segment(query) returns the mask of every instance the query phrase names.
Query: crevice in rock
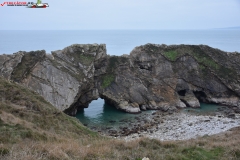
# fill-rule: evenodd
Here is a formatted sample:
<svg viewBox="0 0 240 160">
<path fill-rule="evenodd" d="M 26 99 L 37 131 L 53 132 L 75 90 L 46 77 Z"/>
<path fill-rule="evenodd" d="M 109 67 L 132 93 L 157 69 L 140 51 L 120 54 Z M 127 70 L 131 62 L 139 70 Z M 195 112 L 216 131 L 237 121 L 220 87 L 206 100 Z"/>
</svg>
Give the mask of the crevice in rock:
<svg viewBox="0 0 240 160">
<path fill-rule="evenodd" d="M 199 101 L 200 102 L 208 103 L 207 96 L 205 93 L 206 92 L 200 91 L 193 91 L 193 92 L 195 96 Z"/>
<path fill-rule="evenodd" d="M 186 106 L 187 107 L 191 107 L 187 102 L 187 101 L 181 98 L 180 99 Z"/>
<path fill-rule="evenodd" d="M 129 56 L 110 56 L 106 54 L 106 49 L 105 45 L 82 45 L 78 44 L 69 46 L 62 50 L 52 52 L 52 58 L 47 58 L 44 51 L 18 53 L 11 61 L 6 61 L 7 57 L 2 55 L 1 64 L 5 66 L 0 70 L 1 75 L 11 76 L 11 80 L 25 84 L 42 95 L 59 109 L 70 115 L 74 115 L 78 109 L 87 108 L 89 103 L 100 97 L 113 106 L 126 112 L 135 113 L 147 109 L 162 109 L 162 106 L 167 108 L 177 102 L 181 103 L 180 106 L 184 106 L 179 99 L 188 106 L 195 107 L 201 107 L 199 102 L 210 103 L 215 103 L 240 107 L 239 65 L 232 63 L 236 60 L 240 60 L 239 54 L 232 54 L 219 51 L 210 47 L 190 45 L 170 46 L 149 44 L 137 47 L 131 52 Z M 45 89 L 49 94 L 44 93 Z"/>
<path fill-rule="evenodd" d="M 143 64 L 139 64 L 139 68 L 142 69 L 149 71 L 152 71 L 152 65 L 149 63 L 145 63 Z"/>
<path fill-rule="evenodd" d="M 186 94 L 186 89 L 178 91 L 178 94 L 181 96 L 185 96 Z"/>
</svg>

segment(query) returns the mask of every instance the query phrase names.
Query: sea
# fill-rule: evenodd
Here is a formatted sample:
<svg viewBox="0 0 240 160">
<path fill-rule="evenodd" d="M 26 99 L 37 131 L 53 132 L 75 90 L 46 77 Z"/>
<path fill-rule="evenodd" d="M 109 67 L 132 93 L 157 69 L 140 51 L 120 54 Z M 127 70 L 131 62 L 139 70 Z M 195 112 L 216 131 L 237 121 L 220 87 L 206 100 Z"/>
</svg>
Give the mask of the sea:
<svg viewBox="0 0 240 160">
<path fill-rule="evenodd" d="M 15 31 L 7 30 L 0 30 L 0 54 L 11 54 L 19 51 L 23 51 L 46 50 L 47 53 L 51 53 L 51 51 L 60 50 L 72 44 L 90 44 L 95 43 L 102 44 L 100 43 L 106 44 L 107 50 L 107 54 L 112 55 L 116 55 L 129 54 L 135 47 L 149 43 L 160 44 L 165 44 L 169 45 L 174 44 L 194 44 L 196 45 L 203 44 L 229 52 L 240 52 L 240 29 L 213 29 L 209 30 L 54 30 L 13 30 Z M 140 115 L 125 113 L 116 109 L 112 106 L 105 104 L 104 100 L 100 98 L 91 102 L 88 108 L 78 112 L 76 116 L 82 123 L 90 128 L 103 127 L 116 128 L 128 121 L 132 121 Z M 201 104 L 201 109 L 195 110 L 198 112 L 203 112 L 207 111 L 209 112 L 217 110 L 219 106 L 215 105 L 203 104 Z M 140 114 L 145 114 L 146 117 L 155 111 L 147 111 Z"/>
</svg>

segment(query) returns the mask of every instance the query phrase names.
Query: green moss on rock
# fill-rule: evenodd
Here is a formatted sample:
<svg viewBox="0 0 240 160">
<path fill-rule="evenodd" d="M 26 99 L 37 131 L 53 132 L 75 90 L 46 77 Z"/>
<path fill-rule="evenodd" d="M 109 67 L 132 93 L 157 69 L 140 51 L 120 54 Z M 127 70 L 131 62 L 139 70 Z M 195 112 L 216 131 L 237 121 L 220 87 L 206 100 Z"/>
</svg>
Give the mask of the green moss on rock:
<svg viewBox="0 0 240 160">
<path fill-rule="evenodd" d="M 45 56 L 45 51 L 33 51 L 31 52 L 25 53 L 21 61 L 14 69 L 12 73 L 11 79 L 17 82 L 21 82 L 21 80 L 25 78 L 30 73 L 32 68 L 36 65 L 36 63 L 42 60 Z"/>
<path fill-rule="evenodd" d="M 237 79 L 237 72 L 234 70 L 230 68 L 226 67 L 222 65 L 216 61 L 211 57 L 208 55 L 202 50 L 201 50 L 199 46 L 194 46 L 192 52 L 190 52 L 190 55 L 192 55 L 196 61 L 201 65 L 199 66 L 204 66 L 205 68 L 203 71 L 206 71 L 206 67 L 207 68 L 211 69 L 211 70 L 215 71 L 216 75 L 218 75 L 218 76 L 229 80 L 233 79 Z"/>
<path fill-rule="evenodd" d="M 113 81 L 114 83 L 115 77 L 114 75 L 108 75 L 110 74 L 103 76 L 102 84 L 102 88 L 105 88 L 108 87 Z"/>
<path fill-rule="evenodd" d="M 178 52 L 173 50 L 172 51 L 168 51 L 163 53 L 163 55 L 167 58 L 172 61 L 175 61 L 176 60 L 178 56 Z"/>
<path fill-rule="evenodd" d="M 75 62 L 79 62 L 84 65 L 90 65 L 94 60 L 94 56 L 92 55 L 84 54 L 80 52 L 76 52 L 76 53 L 69 54 L 70 56 L 74 58 Z"/>
<path fill-rule="evenodd" d="M 94 60 L 94 57 L 90 55 L 79 55 L 79 58 L 81 63 L 86 65 L 90 65 Z"/>
</svg>

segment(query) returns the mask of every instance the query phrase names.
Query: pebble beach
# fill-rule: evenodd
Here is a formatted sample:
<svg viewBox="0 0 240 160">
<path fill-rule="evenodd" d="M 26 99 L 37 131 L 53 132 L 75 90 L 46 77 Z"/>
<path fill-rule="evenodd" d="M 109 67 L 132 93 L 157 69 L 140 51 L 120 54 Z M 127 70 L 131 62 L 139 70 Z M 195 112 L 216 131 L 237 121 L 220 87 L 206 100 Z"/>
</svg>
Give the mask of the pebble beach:
<svg viewBox="0 0 240 160">
<path fill-rule="evenodd" d="M 155 127 L 146 131 L 136 133 L 123 137 L 118 137 L 127 141 L 128 141 L 136 139 L 140 137 L 145 137 L 157 139 L 162 141 L 175 140 L 185 140 L 204 136 L 208 136 L 220 133 L 228 130 L 235 127 L 240 126 L 240 114 L 233 114 L 231 118 L 226 117 L 223 115 L 210 115 L 206 116 L 202 115 L 195 115 L 187 113 L 179 112 L 181 113 L 175 113 L 170 115 L 166 115 L 160 124 L 159 124 Z"/>
</svg>

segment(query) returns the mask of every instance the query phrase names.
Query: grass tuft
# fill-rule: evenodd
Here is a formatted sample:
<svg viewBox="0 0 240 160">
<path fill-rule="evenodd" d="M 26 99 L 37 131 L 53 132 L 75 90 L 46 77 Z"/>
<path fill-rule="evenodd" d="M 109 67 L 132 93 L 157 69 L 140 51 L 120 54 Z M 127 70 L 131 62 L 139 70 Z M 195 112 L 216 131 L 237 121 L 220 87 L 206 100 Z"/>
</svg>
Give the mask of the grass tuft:
<svg viewBox="0 0 240 160">
<path fill-rule="evenodd" d="M 178 56 L 178 52 L 176 51 L 167 51 L 169 52 L 164 52 L 163 55 L 169 59 L 169 60 L 174 61 L 176 60 Z"/>
<path fill-rule="evenodd" d="M 0 156 L 5 156 L 9 154 L 10 153 L 9 149 L 5 148 L 0 148 Z"/>
<path fill-rule="evenodd" d="M 116 76 L 112 75 L 106 74 L 108 75 L 103 76 L 102 88 L 106 88 L 106 87 L 110 86 L 110 85 L 113 81 L 114 83 L 115 77 Z"/>
</svg>

